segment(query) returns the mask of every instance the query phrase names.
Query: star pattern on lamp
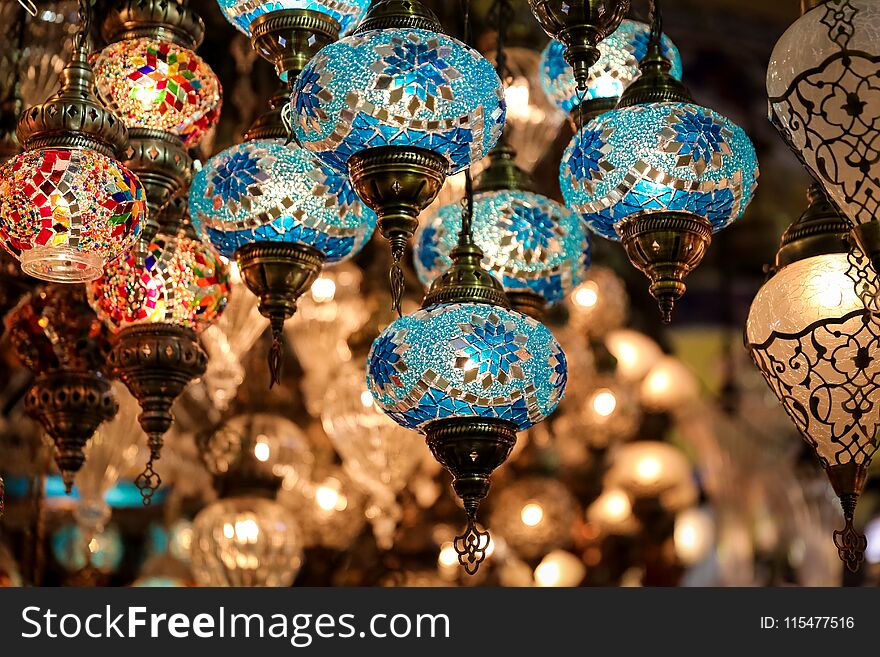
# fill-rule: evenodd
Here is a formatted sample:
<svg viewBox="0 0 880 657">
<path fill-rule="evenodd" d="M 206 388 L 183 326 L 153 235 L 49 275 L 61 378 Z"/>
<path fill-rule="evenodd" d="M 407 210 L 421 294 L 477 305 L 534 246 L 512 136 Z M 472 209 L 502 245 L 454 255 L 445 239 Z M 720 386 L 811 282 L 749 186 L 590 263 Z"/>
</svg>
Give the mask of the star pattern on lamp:
<svg viewBox="0 0 880 657">
<path fill-rule="evenodd" d="M 722 167 L 724 157 L 731 154 L 730 140 L 733 134 L 725 127 L 713 119 L 712 115 L 701 111 L 695 106 L 677 108 L 666 117 L 669 128 L 662 131 L 658 135 L 662 143 L 666 142 L 665 151 L 677 155 L 676 166 L 691 166 L 698 175 L 702 175 L 707 169 L 717 170 Z"/>
<path fill-rule="evenodd" d="M 405 341 L 408 332 L 404 329 L 391 334 L 382 333 L 373 346 L 376 357 L 369 361 L 369 373 L 372 379 L 379 387 L 384 389 L 392 386 L 398 388 L 403 386 L 399 375 L 407 370 L 407 366 L 402 357 L 410 347 Z"/>
<path fill-rule="evenodd" d="M 467 323 L 460 323 L 461 336 L 452 340 L 450 344 L 456 351 L 455 367 L 464 371 L 464 383 L 476 381 L 485 389 L 489 388 L 497 381 L 504 385 L 512 379 L 524 380 L 522 364 L 532 357 L 525 347 L 528 341 L 526 334 L 518 332 L 513 322 L 506 322 L 493 312 L 484 317 L 474 314 Z"/>
<path fill-rule="evenodd" d="M 274 161 L 266 150 L 256 147 L 250 148 L 246 147 L 230 153 L 217 167 L 206 189 L 206 194 L 212 197 L 212 204 L 216 210 L 225 204 L 231 212 L 236 213 L 242 208 L 246 210 L 251 206 L 250 197 L 262 195 L 261 185 L 268 181 L 266 170 Z"/>
<path fill-rule="evenodd" d="M 606 173 L 613 169 L 607 159 L 610 149 L 609 140 L 613 133 L 613 127 L 606 125 L 597 128 L 588 126 L 582 129 L 576 136 L 572 143 L 570 156 L 563 160 L 563 174 L 567 176 L 572 180 L 577 180 L 587 190 L 591 192 L 604 177 Z"/>
<path fill-rule="evenodd" d="M 382 58 L 373 64 L 373 69 L 378 75 L 376 85 L 377 89 L 388 89 L 390 93 L 389 99 L 391 103 L 397 103 L 406 96 L 411 96 L 406 108 L 413 116 L 423 105 L 433 112 L 436 107 L 437 96 L 449 101 L 455 100 L 450 82 L 462 76 L 447 60 L 451 52 L 450 46 L 442 46 L 435 37 L 423 42 L 417 33 L 410 33 L 405 37 L 394 37 L 389 44 L 377 46 L 376 51 Z"/>
<path fill-rule="evenodd" d="M 563 229 L 543 207 L 521 203 L 504 205 L 498 218 L 498 225 L 502 230 L 502 237 L 500 243 L 500 252 L 506 256 L 517 254 L 526 264 L 542 260 L 545 253 L 559 253 L 562 248 L 560 241 Z"/>
</svg>

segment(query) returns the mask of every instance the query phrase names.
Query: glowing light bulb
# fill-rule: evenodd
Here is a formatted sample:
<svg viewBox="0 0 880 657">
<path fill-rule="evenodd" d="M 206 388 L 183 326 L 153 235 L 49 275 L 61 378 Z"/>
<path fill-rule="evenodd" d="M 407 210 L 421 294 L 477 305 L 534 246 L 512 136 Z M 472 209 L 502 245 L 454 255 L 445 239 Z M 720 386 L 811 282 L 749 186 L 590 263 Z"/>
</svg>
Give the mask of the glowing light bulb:
<svg viewBox="0 0 880 657">
<path fill-rule="evenodd" d="M 364 408 L 369 408 L 374 405 L 374 400 L 372 395 L 369 390 L 363 390 L 360 395 L 360 401 Z"/>
<path fill-rule="evenodd" d="M 327 485 L 322 485 L 316 490 L 315 497 L 316 502 L 320 508 L 326 511 L 335 510 L 340 500 L 340 495 L 338 491 Z"/>
<path fill-rule="evenodd" d="M 535 579 L 539 586 L 544 587 L 552 587 L 557 586 L 561 576 L 561 570 L 559 564 L 552 562 L 541 562 L 536 568 L 534 573 Z"/>
<path fill-rule="evenodd" d="M 570 553 L 562 550 L 554 550 L 545 556 L 534 572 L 535 583 L 541 587 L 568 587 L 577 586 L 582 580 L 586 572 L 582 560 Z"/>
<path fill-rule="evenodd" d="M 318 303 L 325 303 L 333 300 L 336 292 L 336 284 L 331 278 L 323 277 L 319 277 L 313 282 L 310 292 L 314 301 Z"/>
<path fill-rule="evenodd" d="M 613 521 L 621 521 L 627 518 L 631 513 L 631 504 L 628 496 L 622 490 L 616 489 L 607 491 L 604 495 L 604 507 L 609 519 Z"/>
<path fill-rule="evenodd" d="M 516 119 L 528 120 L 532 112 L 529 103 L 530 93 L 527 79 L 521 77 L 514 80 L 512 84 L 508 85 L 505 90 L 505 98 L 507 105 L 508 115 Z"/>
<path fill-rule="evenodd" d="M 243 520 L 236 520 L 234 528 L 234 533 L 235 537 L 238 542 L 247 544 L 256 543 L 259 536 L 259 527 L 253 519 L 248 518 Z"/>
<path fill-rule="evenodd" d="M 656 482 L 662 470 L 662 464 L 657 458 L 651 456 L 641 459 L 636 466 L 636 474 L 641 484 L 650 484 Z"/>
<path fill-rule="evenodd" d="M 254 447 L 254 454 L 255 458 L 261 462 L 266 462 L 270 458 L 271 450 L 270 445 L 264 440 L 258 440 Z"/>
<path fill-rule="evenodd" d="M 458 562 L 458 556 L 452 543 L 450 542 L 445 542 L 441 545 L 441 549 L 438 558 L 438 562 L 440 566 L 448 568 L 448 567 L 455 566 Z"/>
<path fill-rule="evenodd" d="M 585 308 L 591 308 L 595 306 L 599 299 L 598 290 L 598 285 L 593 281 L 587 281 L 577 288 L 573 296 L 574 302 L 579 306 Z"/>
<path fill-rule="evenodd" d="M 712 547 L 714 534 L 714 522 L 712 518 L 705 510 L 696 508 L 683 511 L 676 515 L 673 534 L 674 546 L 676 554 L 683 563 L 688 565 L 700 562 L 708 554 Z"/>
<path fill-rule="evenodd" d="M 533 502 L 530 502 L 523 506 L 521 513 L 521 520 L 526 526 L 533 527 L 539 524 L 543 519 L 544 515 L 544 511 L 541 505 Z"/>
<path fill-rule="evenodd" d="M 603 417 L 608 417 L 614 412 L 617 406 L 617 401 L 616 397 L 612 391 L 607 389 L 602 389 L 597 391 L 593 398 L 592 403 L 593 410 L 599 415 Z"/>
</svg>

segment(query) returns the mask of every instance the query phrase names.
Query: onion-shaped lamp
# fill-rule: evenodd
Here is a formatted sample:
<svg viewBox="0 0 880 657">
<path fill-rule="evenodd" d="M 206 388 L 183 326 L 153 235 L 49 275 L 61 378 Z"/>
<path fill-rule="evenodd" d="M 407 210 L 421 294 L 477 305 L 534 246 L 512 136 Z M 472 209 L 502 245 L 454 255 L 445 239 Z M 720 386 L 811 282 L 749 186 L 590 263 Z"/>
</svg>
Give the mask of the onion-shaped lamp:
<svg viewBox="0 0 880 657">
<path fill-rule="evenodd" d="M 480 502 L 488 493 L 491 473 L 507 459 L 516 441 L 516 433 L 544 419 L 555 409 L 564 392 L 567 374 L 565 358 L 561 348 L 548 329 L 535 320 L 509 308 L 509 303 L 499 282 L 481 266 L 483 254 L 472 240 L 468 210 L 463 216 L 459 245 L 452 253 L 452 267 L 432 284 L 420 311 L 400 318 L 387 327 L 374 342 L 368 358 L 367 383 L 377 404 L 399 424 L 423 433 L 435 458 L 453 475 L 453 488 L 464 504 L 468 519 L 466 531 L 455 539 L 455 549 L 465 570 L 473 575 L 485 558 L 490 535 L 477 527 L 477 514 Z"/>
<path fill-rule="evenodd" d="M 744 131 L 724 117 L 707 108 L 694 104 L 684 86 L 669 74 L 671 64 L 661 53 L 659 11 L 655 13 L 648 53 L 640 65 L 642 75 L 626 89 L 616 109 L 598 116 L 578 131 L 564 153 L 560 168 L 560 183 L 566 203 L 571 209 L 584 215 L 590 230 L 607 238 L 622 241 L 631 263 L 649 277 L 651 294 L 657 300 L 664 322 L 670 322 L 673 305 L 685 293 L 684 277 L 701 262 L 713 234 L 741 216 L 754 194 L 758 172 L 755 150 Z"/>
<path fill-rule="evenodd" d="M 138 401 L 142 410 L 139 421 L 148 438 L 150 457 L 145 472 L 136 480 L 147 504 L 161 481 L 152 466 L 160 456 L 164 435 L 174 421 L 170 406 L 192 380 L 204 373 L 207 357 L 198 343 L 197 333 L 216 321 L 225 306 L 229 289 L 228 271 L 213 248 L 197 240 L 187 217 L 185 200 L 178 197 L 167 206 L 161 219 L 161 227 L 149 244 L 144 244 L 107 268 L 103 276 L 91 284 L 90 297 L 92 307 L 115 335 L 115 343 L 108 359 L 115 376 L 121 379 Z"/>
<path fill-rule="evenodd" d="M 758 292 L 749 312 L 745 333 L 747 345 L 759 370 L 823 465 L 842 506 L 845 518 L 845 529 L 833 532 L 840 557 L 851 571 L 857 570 L 864 557 L 866 539 L 852 526 L 855 507 L 866 480 L 871 459 L 878 446 L 880 395 L 880 319 L 862 304 L 848 275 L 849 223 L 828 200 L 817 184 L 809 192 L 810 205 L 803 215 L 784 233 L 776 259 L 776 272 Z"/>
<path fill-rule="evenodd" d="M 564 59 L 573 70 L 577 88 L 585 94 L 589 87 L 590 69 L 599 60 L 601 53 L 598 44 L 618 29 L 629 8 L 630 0 L 529 0 L 529 4 L 538 22 L 549 37 L 561 43 L 564 47 Z"/>
<path fill-rule="evenodd" d="M 102 26 L 102 31 L 108 45 L 96 55 L 94 62 L 97 89 L 100 97 L 114 110 L 129 130 L 131 149 L 127 164 L 138 176 L 145 187 L 152 217 L 157 218 L 162 208 L 190 182 L 192 161 L 187 149 L 197 146 L 220 117 L 221 89 L 217 76 L 195 50 L 203 39 L 205 27 L 200 17 L 187 5 L 175 0 L 123 0 L 110 6 Z"/>
<path fill-rule="evenodd" d="M 870 257 L 876 271 L 880 271 L 880 224 L 878 220 L 878 200 L 880 196 L 880 159 L 877 148 L 880 137 L 880 97 L 876 90 L 877 61 L 880 56 L 880 41 L 876 38 L 880 23 L 880 6 L 871 0 L 835 0 L 824 2 L 808 0 L 801 5 L 807 10 L 782 36 L 773 50 L 767 72 L 767 87 L 771 119 L 786 141 L 854 226 L 854 235 L 862 250 Z"/>
<path fill-rule="evenodd" d="M 73 56 L 62 72 L 60 90 L 45 102 L 26 110 L 20 117 L 17 130 L 18 140 L 25 150 L 0 166 L 0 245 L 19 260 L 24 271 L 34 277 L 56 282 L 83 282 L 99 277 L 103 266 L 131 247 L 138 238 L 147 213 L 144 190 L 136 176 L 114 157 L 122 156 L 127 148 L 127 130 L 118 117 L 100 103 L 92 92 L 96 79 L 87 59 L 86 41 L 91 21 L 90 0 L 80 0 L 80 28 L 75 37 Z"/>
<path fill-rule="evenodd" d="M 318 276 L 324 263 L 336 263 L 355 256 L 370 238 L 376 226 L 376 215 L 370 208 L 361 203 L 345 175 L 319 161 L 308 151 L 295 144 L 283 144 L 287 134 L 280 115 L 287 95 L 283 93 L 273 99 L 271 108 L 246 134 L 244 143 L 233 146 L 210 159 L 195 176 L 189 195 L 190 213 L 196 226 L 224 256 L 237 259 L 243 282 L 260 299 L 259 312 L 269 319 L 273 337 L 273 346 L 268 355 L 272 386 L 280 377 L 284 322 L 295 313 L 297 300 L 306 292 Z"/>
<path fill-rule="evenodd" d="M 37 377 L 25 399 L 26 411 L 41 423 L 54 442 L 56 463 L 60 469 L 67 493 L 71 492 L 75 476 L 84 463 L 84 448 L 101 423 L 112 418 L 118 409 L 107 375 L 107 358 L 111 347 L 109 332 L 89 306 L 85 289 L 80 285 L 55 285 L 37 289 L 26 296 L 5 320 L 10 340 L 19 358 Z"/>
<path fill-rule="evenodd" d="M 360 198 L 377 212 L 380 233 L 390 241 L 393 259 L 391 275 L 393 307 L 399 312 L 403 289 L 403 274 L 400 264 L 408 241 L 418 226 L 418 214 L 435 199 L 447 175 L 457 173 L 485 156 L 497 141 L 504 123 L 505 101 L 501 83 L 492 65 L 472 48 L 443 33 L 437 17 L 416 0 L 381 0 L 375 2 L 354 34 L 324 48 L 309 63 L 294 83 L 292 99 L 293 128 L 298 141 L 330 166 L 348 174 Z"/>
<path fill-rule="evenodd" d="M 586 91 L 582 92 L 578 89 L 573 70 L 565 59 L 565 46 L 555 39 L 550 41 L 541 53 L 540 72 L 541 87 L 546 95 L 560 110 L 571 115 L 577 127 L 582 127 L 583 123 L 615 107 L 625 88 L 640 76 L 639 64 L 646 54 L 650 37 L 650 26 L 642 22 L 624 19 L 618 28 L 598 44 L 599 57 L 595 64 L 589 68 Z M 667 36 L 663 35 L 661 39 L 662 54 L 671 62 L 670 75 L 678 80 L 682 80 L 682 62 L 677 48 Z"/>
<path fill-rule="evenodd" d="M 590 239 L 582 219 L 561 204 L 535 192 L 531 178 L 515 164 L 515 152 L 503 142 L 489 154 L 489 165 L 475 180 L 473 228 L 474 240 L 484 255 L 483 265 L 500 280 L 513 307 L 540 320 L 545 308 L 560 301 L 583 280 L 590 262 Z M 457 245 L 457 229 L 461 224 L 462 204 L 454 203 L 441 208 L 420 229 L 414 248 L 414 261 L 420 281 L 427 287 L 451 265 L 451 253 Z"/>
</svg>

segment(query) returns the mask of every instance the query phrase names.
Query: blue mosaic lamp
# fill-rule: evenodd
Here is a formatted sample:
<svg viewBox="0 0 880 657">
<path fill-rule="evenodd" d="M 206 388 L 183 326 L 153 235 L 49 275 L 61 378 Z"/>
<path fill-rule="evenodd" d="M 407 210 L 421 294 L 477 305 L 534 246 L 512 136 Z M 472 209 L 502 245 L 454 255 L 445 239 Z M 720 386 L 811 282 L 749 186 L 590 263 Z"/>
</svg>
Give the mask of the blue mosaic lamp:
<svg viewBox="0 0 880 657">
<path fill-rule="evenodd" d="M 390 241 L 394 262 L 392 270 L 392 297 L 398 311 L 403 289 L 403 275 L 400 264 L 407 242 L 418 226 L 418 214 L 434 200 L 447 175 L 456 173 L 483 158 L 498 140 L 506 117 L 503 88 L 492 64 L 467 45 L 444 34 L 435 15 L 415 0 L 380 0 L 374 3 L 358 29 L 350 36 L 328 46 L 310 61 L 294 84 L 292 98 L 293 127 L 297 141 L 331 167 L 348 174 L 361 199 L 377 212 L 379 232 Z"/>
<path fill-rule="evenodd" d="M 650 290 L 659 305 L 664 322 L 669 322 L 674 304 L 685 292 L 684 277 L 701 262 L 713 234 L 741 216 L 756 190 L 758 171 L 754 146 L 742 129 L 712 110 L 695 104 L 684 86 L 670 75 L 671 64 L 661 52 L 659 16 L 656 12 L 648 55 L 641 61 L 641 76 L 626 89 L 616 108 L 592 120 L 577 132 L 565 152 L 560 167 L 560 185 L 568 208 L 583 215 L 590 230 L 609 239 L 622 241 L 631 263 L 646 274 L 651 281 Z"/>
<path fill-rule="evenodd" d="M 589 70 L 586 91 L 582 93 L 578 91 L 573 69 L 564 58 L 565 46 L 557 40 L 551 40 L 542 52 L 539 73 L 541 86 L 548 98 L 567 114 L 577 106 L 580 110 L 572 117 L 577 121 L 584 122 L 614 108 L 625 88 L 640 75 L 639 62 L 646 56 L 650 35 L 650 26 L 642 22 L 624 19 L 616 30 L 598 44 L 599 58 Z M 661 39 L 662 53 L 671 63 L 670 75 L 678 80 L 682 80 L 682 62 L 677 48 L 667 36 L 663 35 Z"/>
<path fill-rule="evenodd" d="M 224 17 L 237 29 L 245 35 L 251 36 L 253 21 L 267 14 L 277 14 L 283 11 L 306 11 L 321 14 L 334 20 L 338 23 L 340 35 L 345 35 L 352 31 L 369 6 L 371 0 L 217 0 Z"/>
<path fill-rule="evenodd" d="M 420 311 L 397 319 L 374 342 L 368 357 L 367 384 L 377 404 L 400 425 L 424 433 L 434 457 L 452 473 L 454 491 L 463 500 L 468 519 L 466 531 L 453 542 L 461 564 L 473 575 L 485 557 L 490 537 L 475 524 L 480 501 L 488 494 L 490 474 L 507 459 L 516 439 L 516 433 L 544 420 L 555 408 L 563 395 L 567 376 L 566 362 L 562 349 L 548 329 L 533 318 L 511 309 L 501 284 L 481 265 L 483 254 L 471 237 L 470 207 L 464 213 L 459 241 L 452 253 L 452 266 L 432 284 Z"/>
<path fill-rule="evenodd" d="M 561 204 L 535 192 L 530 177 L 514 163 L 516 153 L 503 142 L 490 153 L 488 166 L 475 181 L 473 225 L 474 241 L 484 254 L 483 265 L 500 280 L 514 308 L 539 319 L 546 307 L 560 301 L 583 280 L 590 263 L 590 237 L 581 218 Z M 415 268 L 422 283 L 427 287 L 451 265 L 451 254 L 457 244 L 463 209 L 459 202 L 441 207 L 419 231 L 414 248 Z"/>
<path fill-rule="evenodd" d="M 337 263 L 356 255 L 372 235 L 376 222 L 376 214 L 360 202 L 346 176 L 320 162 L 309 152 L 294 144 L 284 144 L 286 132 L 280 114 L 287 98 L 285 89 L 273 98 L 272 107 L 245 136 L 245 141 L 214 156 L 194 177 L 189 196 L 190 213 L 196 226 L 224 256 L 237 259 L 244 282 L 260 300 L 260 312 L 269 319 L 274 338 L 269 360 L 273 386 L 280 374 L 281 342 L 284 321 L 295 313 L 297 299 L 309 288 L 325 263 Z"/>
</svg>

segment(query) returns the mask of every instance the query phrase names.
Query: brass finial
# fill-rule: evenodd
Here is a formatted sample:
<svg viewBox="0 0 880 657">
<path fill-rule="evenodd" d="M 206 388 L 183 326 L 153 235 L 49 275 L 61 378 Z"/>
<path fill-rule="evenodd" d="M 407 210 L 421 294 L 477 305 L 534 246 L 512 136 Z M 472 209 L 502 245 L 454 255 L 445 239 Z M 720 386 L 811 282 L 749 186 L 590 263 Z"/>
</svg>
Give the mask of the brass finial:
<svg viewBox="0 0 880 657">
<path fill-rule="evenodd" d="M 244 135 L 244 141 L 276 139 L 288 139 L 288 131 L 284 123 L 282 116 L 283 109 L 290 99 L 290 91 L 287 85 L 280 85 L 269 101 L 269 109 L 257 118 Z"/>
<path fill-rule="evenodd" d="M 814 182 L 810 186 L 807 193 L 809 205 L 799 218 L 786 229 L 782 236 L 780 247 L 776 255 L 776 268 L 778 269 L 797 261 L 813 256 L 834 253 L 849 253 L 850 245 L 847 238 L 851 227 L 848 221 L 829 200 L 821 186 Z"/>
</svg>

